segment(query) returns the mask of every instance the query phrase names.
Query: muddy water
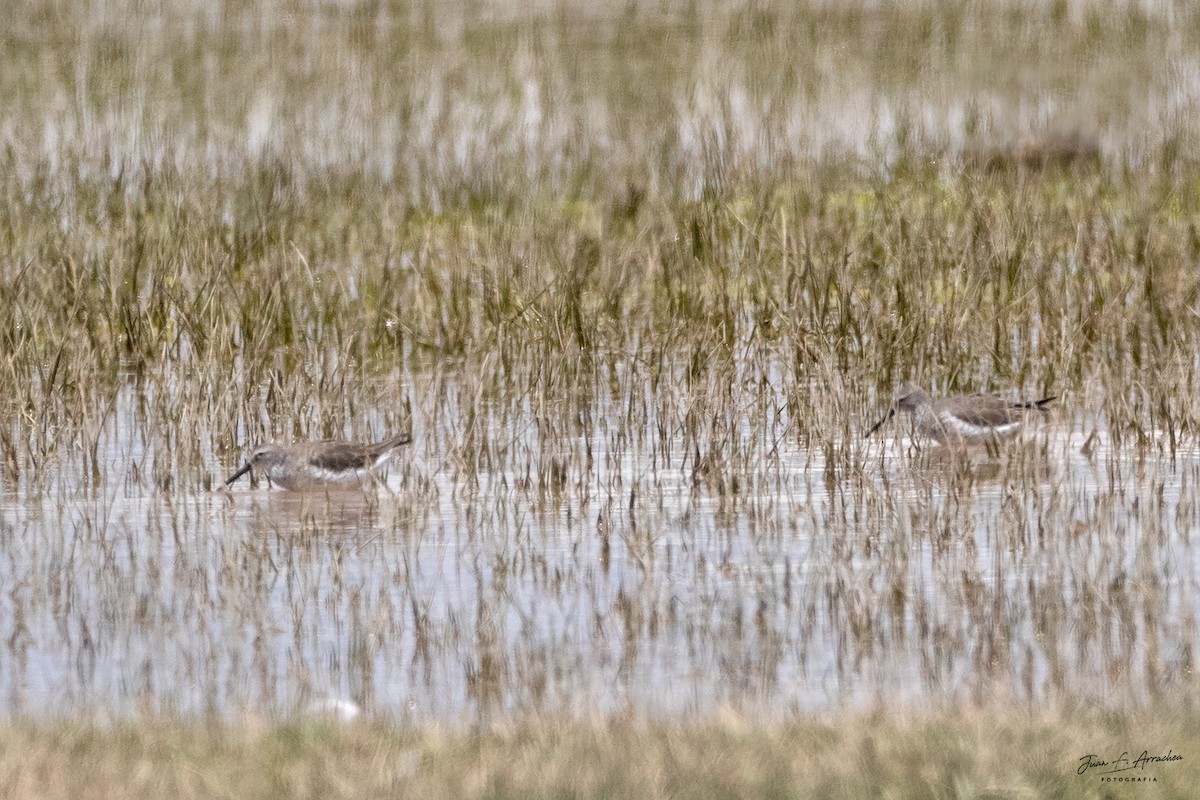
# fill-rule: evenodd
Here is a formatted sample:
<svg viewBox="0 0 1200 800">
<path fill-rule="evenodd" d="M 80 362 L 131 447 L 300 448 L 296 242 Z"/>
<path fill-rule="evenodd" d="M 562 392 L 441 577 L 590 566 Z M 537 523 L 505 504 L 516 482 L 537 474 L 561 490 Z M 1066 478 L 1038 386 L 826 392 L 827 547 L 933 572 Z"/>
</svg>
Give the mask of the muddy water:
<svg viewBox="0 0 1200 800">
<path fill-rule="evenodd" d="M 811 710 L 1003 700 L 1029 705 L 1063 697 L 1128 708 L 1167 696 L 1191 680 L 1200 598 L 1197 532 L 1200 453 L 1152 439 L 1137 450 L 1118 448 L 1087 418 L 1058 418 L 1013 448 L 957 454 L 914 450 L 891 429 L 881 439 L 816 450 L 801 445 L 779 419 L 762 435 L 743 430 L 736 489 L 718 463 L 697 454 L 680 433 L 628 415 L 629 397 L 612 397 L 576 430 L 548 426 L 531 415 L 524 425 L 490 426 L 487 458 L 448 446 L 449 439 L 414 419 L 417 440 L 378 485 L 351 491 L 291 493 L 243 482 L 230 491 L 203 491 L 196 476 L 164 491 L 147 478 L 164 451 L 143 430 L 136 389 L 128 387 L 98 433 L 94 471 L 79 452 L 64 447 L 38 474 L 0 485 L 0 712 L 5 716 L 286 715 L 335 700 L 392 719 L 462 721 L 528 712 L 628 712 L 649 716 L 706 714 L 723 705 L 765 719 Z M 215 486 L 238 464 L 227 454 L 208 453 L 208 480 Z"/>
</svg>

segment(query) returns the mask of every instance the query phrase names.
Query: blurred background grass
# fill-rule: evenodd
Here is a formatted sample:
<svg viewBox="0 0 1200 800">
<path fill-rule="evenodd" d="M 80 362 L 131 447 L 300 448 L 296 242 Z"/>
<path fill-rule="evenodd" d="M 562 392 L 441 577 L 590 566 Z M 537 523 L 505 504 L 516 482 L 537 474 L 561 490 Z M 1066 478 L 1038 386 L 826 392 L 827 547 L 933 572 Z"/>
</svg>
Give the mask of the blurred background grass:
<svg viewBox="0 0 1200 800">
<path fill-rule="evenodd" d="M 229 374 L 235 357 L 254 385 L 270 360 L 330 348 L 365 364 L 403 365 L 413 354 L 452 355 L 485 351 L 519 335 L 557 347 L 630 349 L 633 338 L 683 324 L 693 338 L 785 337 L 781 350 L 824 359 L 884 391 L 903 373 L 931 373 L 948 389 L 988 382 L 1082 383 L 1100 357 L 1119 379 L 1153 359 L 1192 361 L 1198 193 L 1195 164 L 1196 11 L 1183 3 L 1143 9 L 1099 3 L 963 4 L 600 4 L 184 3 L 22 3 L 0 37 L 2 122 L 0 343 L 11 355 L 2 379 L 30 409 L 47 406 L 48 378 L 172 361 L 186 374 Z"/>
<path fill-rule="evenodd" d="M 107 731 L 72 724 L 0 730 L 0 784 L 13 796 L 45 798 L 156 797 L 202 798 L 249 794 L 259 797 L 491 797 L 827 797 L 831 798 L 1018 797 L 1108 798 L 1129 795 L 1169 798 L 1191 798 L 1196 776 L 1197 729 L 1190 716 L 1161 709 L 1148 715 L 1104 715 L 1077 709 L 1059 716 L 991 708 L 914 718 L 863 715 L 764 726 L 727 711 L 688 725 L 542 720 L 509 723 L 477 734 L 434 728 L 405 732 L 377 727 L 342 728 L 320 721 L 235 729 L 146 724 Z M 1107 776 L 1129 782 L 1104 782 L 1097 768 L 1078 774 L 1080 758 L 1089 754 L 1136 759 L 1147 746 L 1151 755 L 1183 755 L 1183 759 Z"/>
</svg>

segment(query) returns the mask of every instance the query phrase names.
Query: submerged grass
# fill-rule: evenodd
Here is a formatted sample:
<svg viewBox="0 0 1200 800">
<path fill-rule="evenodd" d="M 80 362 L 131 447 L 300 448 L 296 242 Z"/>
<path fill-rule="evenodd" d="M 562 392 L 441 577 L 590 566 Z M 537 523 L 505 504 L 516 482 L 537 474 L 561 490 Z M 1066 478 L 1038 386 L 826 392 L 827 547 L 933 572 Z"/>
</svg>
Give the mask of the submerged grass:
<svg viewBox="0 0 1200 800">
<path fill-rule="evenodd" d="M 171 388 L 148 397 L 148 444 L 174 452 L 171 480 L 194 487 L 208 461 L 208 442 L 227 455 L 245 441 L 280 436 L 326 437 L 351 433 L 362 384 L 379 374 L 419 374 L 435 363 L 456 363 L 484 380 L 483 394 L 540 391 L 549 401 L 587 392 L 605 364 L 641 362 L 656 386 L 663 367 L 684 361 L 689 382 L 723 381 L 736 361 L 747 379 L 769 359 L 785 362 L 792 435 L 809 447 L 846 439 L 903 378 L 916 378 L 942 392 L 1024 387 L 1025 392 L 1065 394 L 1067 406 L 1103 418 L 1117 439 L 1168 431 L 1173 445 L 1196 434 L 1198 255 L 1196 181 L 1086 173 L 943 174 L 928 167 L 910 174 L 866 178 L 844 172 L 828 183 L 791 179 L 695 201 L 655 203 L 631 224 L 565 203 L 494 215 L 416 213 L 395 196 L 395 183 L 329 179 L 316 188 L 295 177 L 250 175 L 239 189 L 259 199 L 231 212 L 229 195 L 168 174 L 131 191 L 115 184 L 88 205 L 78 196 L 67 220 L 37 193 L 7 205 L 10 228 L 2 319 L 7 474 L 36 476 L 61 445 L 84 434 L 127 376 Z M 731 411 L 719 397 L 701 398 L 691 421 L 728 419 Z"/>
<path fill-rule="evenodd" d="M 765 352 L 791 360 L 797 400 L 815 408 L 799 432 L 804 441 L 828 439 L 828 432 L 807 430 L 818 418 L 834 424 L 906 375 L 935 380 L 943 391 L 1020 385 L 1071 392 L 1096 383 L 1108 390 L 1099 399 L 1113 428 L 1195 430 L 1195 319 L 1200 282 L 1192 268 L 1200 248 L 1193 212 L 1163 211 L 1163 205 L 1197 203 L 1193 191 L 1173 186 L 1144 201 L 1132 196 L 1146 187 L 1116 186 L 1094 175 L 987 178 L 926 174 L 900 178 L 842 179 L 835 186 L 772 187 L 771 197 L 685 202 L 632 229 L 577 220 L 569 208 L 543 209 L 500 221 L 394 216 L 376 205 L 388 185 L 328 194 L 307 190 L 302 228 L 290 231 L 294 210 L 274 209 L 267 223 L 223 223 L 221 195 L 200 207 L 178 177 L 145 188 L 107 234 L 85 234 L 83 222 L 99 209 L 84 210 L 68 236 L 46 215 L 44 197 L 8 207 L 24 226 L 10 249 L 3 305 L 8 411 L 34 419 L 16 463 L 35 463 L 57 433 L 78 428 L 97 391 L 125 373 L 206 388 L 170 419 L 211 418 L 217 443 L 234 444 L 242 421 L 256 426 L 255 399 L 274 420 L 294 417 L 300 375 L 318 407 L 339 406 L 347 387 L 378 370 L 412 370 L 437 358 L 499 359 L 493 366 L 569 358 L 649 358 L 663 349 L 690 361 L 694 379 L 721 364 L 720 353 Z M 836 411 L 824 387 L 835 386 L 859 402 Z M 323 432 L 344 422 L 341 410 L 317 426 Z M 1059 198 L 1065 181 L 1075 200 Z M 330 247 L 332 235 L 353 244 Z"/>
</svg>

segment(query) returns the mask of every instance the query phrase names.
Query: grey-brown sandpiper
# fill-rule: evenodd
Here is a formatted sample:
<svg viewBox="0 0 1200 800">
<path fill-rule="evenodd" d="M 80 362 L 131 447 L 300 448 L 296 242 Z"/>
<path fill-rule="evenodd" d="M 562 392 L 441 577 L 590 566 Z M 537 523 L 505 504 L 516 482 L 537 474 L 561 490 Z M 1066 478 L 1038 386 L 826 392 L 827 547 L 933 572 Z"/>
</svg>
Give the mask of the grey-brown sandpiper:
<svg viewBox="0 0 1200 800">
<path fill-rule="evenodd" d="M 225 481 L 225 486 L 230 486 L 239 478 L 248 472 L 266 477 L 270 483 L 286 489 L 308 489 L 360 483 L 387 462 L 400 447 L 412 441 L 410 433 L 403 433 L 378 443 L 366 444 L 343 442 L 326 442 L 264 445 L 256 449 L 246 463 Z"/>
<path fill-rule="evenodd" d="M 934 400 L 917 384 L 908 382 L 900 388 L 887 414 L 865 434 L 864 438 L 869 437 L 900 411 L 912 415 L 916 432 L 941 444 L 965 444 L 996 441 L 1010 436 L 1018 432 L 1029 413 L 1046 411 L 1046 406 L 1058 397 L 1050 396 L 1038 400 L 1012 402 L 995 395 L 982 394 L 960 395 Z"/>
</svg>

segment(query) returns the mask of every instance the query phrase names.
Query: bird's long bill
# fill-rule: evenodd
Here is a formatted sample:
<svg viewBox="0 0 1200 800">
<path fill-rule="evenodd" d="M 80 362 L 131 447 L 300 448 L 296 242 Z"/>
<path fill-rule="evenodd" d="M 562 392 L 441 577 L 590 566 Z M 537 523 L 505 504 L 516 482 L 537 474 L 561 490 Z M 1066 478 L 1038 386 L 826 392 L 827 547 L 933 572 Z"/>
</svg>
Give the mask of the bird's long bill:
<svg viewBox="0 0 1200 800">
<path fill-rule="evenodd" d="M 887 422 L 895 416 L 896 411 L 894 407 L 888 410 L 889 411 L 883 418 L 866 432 L 863 438 L 868 438 Z"/>
<path fill-rule="evenodd" d="M 225 482 L 224 486 L 230 486 L 242 476 L 251 470 L 251 463 L 247 463 L 239 469 L 230 477 Z"/>
</svg>

